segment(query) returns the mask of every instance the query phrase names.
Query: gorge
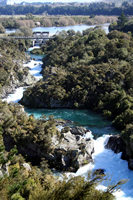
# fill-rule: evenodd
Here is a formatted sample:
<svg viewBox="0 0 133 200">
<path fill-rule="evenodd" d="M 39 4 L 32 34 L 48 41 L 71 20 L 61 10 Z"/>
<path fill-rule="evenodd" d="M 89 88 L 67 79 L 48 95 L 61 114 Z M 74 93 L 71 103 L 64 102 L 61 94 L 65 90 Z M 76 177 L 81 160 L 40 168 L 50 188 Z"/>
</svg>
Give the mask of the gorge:
<svg viewBox="0 0 133 200">
<path fill-rule="evenodd" d="M 40 117 L 42 113 L 46 115 L 47 116 L 52 114 L 53 115 L 58 118 L 63 118 L 66 120 L 75 121 L 76 126 L 77 125 L 84 126 L 90 129 L 95 135 L 99 133 L 100 131 L 100 135 L 104 135 L 102 137 L 98 137 L 94 142 L 94 152 L 92 156 L 94 160 L 94 163 L 92 163 L 80 168 L 74 175 L 78 176 L 79 175 L 87 176 L 88 171 L 90 170 L 99 169 L 103 169 L 109 178 L 111 178 L 111 181 L 116 183 L 122 179 L 129 179 L 129 181 L 122 186 L 121 185 L 121 190 L 115 193 L 116 198 L 120 200 L 128 200 L 133 199 L 132 193 L 133 183 L 132 184 L 133 173 L 132 171 L 128 169 L 128 162 L 120 159 L 121 155 L 121 153 L 117 154 L 113 153 L 113 151 L 105 149 L 105 145 L 110 136 L 108 135 L 114 133 L 116 134 L 116 130 L 112 128 L 110 122 L 105 120 L 100 116 L 92 112 L 88 112 L 88 110 L 61 110 L 57 108 L 52 110 L 45 109 L 41 110 L 42 109 L 38 110 L 26 109 L 28 108 L 24 109 L 30 114 L 34 114 L 36 118 L 37 117 Z M 32 55 L 32 58 L 38 59 L 36 60 L 32 60 L 28 63 L 23 66 L 27 66 L 31 69 L 30 72 L 38 81 L 41 77 L 41 75 L 39 75 L 40 69 L 41 71 L 41 66 L 42 62 L 40 61 L 40 57 Z M 12 94 L 7 97 L 7 102 L 12 102 L 10 101 L 17 102 L 22 96 L 23 92 L 23 88 L 17 88 L 16 93 Z M 101 189 L 105 189 L 104 187 L 108 185 L 108 182 L 104 182 L 103 184 L 98 187 Z M 85 121 L 85 120 L 86 118 L 89 118 Z M 102 134 L 104 133 L 105 135 Z"/>
</svg>

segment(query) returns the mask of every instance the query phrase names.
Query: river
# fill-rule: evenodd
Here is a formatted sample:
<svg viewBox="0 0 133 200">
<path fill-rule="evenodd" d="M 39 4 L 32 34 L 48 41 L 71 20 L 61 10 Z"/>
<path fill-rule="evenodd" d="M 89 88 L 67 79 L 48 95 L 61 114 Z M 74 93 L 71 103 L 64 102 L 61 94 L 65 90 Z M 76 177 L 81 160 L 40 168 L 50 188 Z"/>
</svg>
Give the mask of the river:
<svg viewBox="0 0 133 200">
<path fill-rule="evenodd" d="M 112 152 L 114 151 L 105 149 L 104 147 L 108 140 L 110 136 L 108 135 L 112 134 L 116 134 L 117 132 L 116 130 L 112 128 L 111 123 L 103 118 L 99 115 L 90 111 L 86 110 L 60 109 L 29 109 L 25 108 L 28 114 L 33 114 L 37 118 L 41 116 L 41 114 L 45 114 L 47 117 L 52 114 L 54 117 L 59 118 L 63 118 L 68 120 L 72 120 L 76 125 L 81 125 L 89 128 L 91 131 L 100 136 L 96 139 L 94 143 L 95 147 L 95 151 L 93 154 L 94 164 L 89 164 L 82 167 L 74 174 L 72 175 L 76 176 L 81 175 L 87 177 L 89 170 L 99 169 L 104 169 L 107 177 L 108 177 L 108 181 L 106 181 L 102 183 L 98 187 L 98 189 L 102 189 L 103 190 L 105 189 L 107 185 L 114 184 L 123 179 L 127 179 L 129 181 L 120 187 L 122 189 L 114 193 L 115 196 L 117 200 L 133 200 L 133 171 L 129 170 L 127 161 L 120 159 L 122 153 L 116 154 Z M 41 60 L 41 56 L 37 56 L 31 55 L 33 56 L 31 57 L 36 59 L 34 60 L 29 61 L 29 63 L 24 64 L 24 67 L 29 67 L 30 69 L 30 73 L 34 75 L 36 79 L 37 80 L 38 80 L 42 77 L 40 74 L 41 66 L 42 62 Z M 21 87 L 17 89 L 14 93 L 9 95 L 5 100 L 8 102 L 18 102 L 18 101 L 22 96 L 25 89 Z"/>
<path fill-rule="evenodd" d="M 87 29 L 90 28 L 95 28 L 97 26 L 101 27 L 106 33 L 107 35 L 109 32 L 109 26 L 110 24 L 108 23 L 104 23 L 106 24 L 91 25 L 86 25 L 84 24 L 71 26 L 55 27 L 37 27 L 32 29 L 34 33 L 35 32 L 39 31 L 41 32 L 46 31 L 47 33 L 47 30 L 50 34 L 50 36 L 55 35 L 53 34 L 57 34 L 62 31 L 74 30 L 75 32 L 79 31 L 82 32 Z"/>
<path fill-rule="evenodd" d="M 64 30 L 65 31 L 71 30 L 71 29 L 77 32 L 78 31 L 82 32 L 83 31 L 89 28 L 93 28 L 97 26 L 101 27 L 106 33 L 107 35 L 109 32 L 109 26 L 110 24 L 108 23 L 104 23 L 106 24 L 90 25 L 83 24 L 70 26 L 56 27 L 36 27 L 31 30 L 34 32 L 39 32 L 37 31 L 44 32 L 42 31 L 46 32 L 44 31 L 48 32 L 47 31 L 50 33 L 50 37 L 51 36 L 55 34 L 59 34 L 58 33 Z M 6 33 L 9 34 L 14 33 L 19 29 L 6 29 Z"/>
</svg>

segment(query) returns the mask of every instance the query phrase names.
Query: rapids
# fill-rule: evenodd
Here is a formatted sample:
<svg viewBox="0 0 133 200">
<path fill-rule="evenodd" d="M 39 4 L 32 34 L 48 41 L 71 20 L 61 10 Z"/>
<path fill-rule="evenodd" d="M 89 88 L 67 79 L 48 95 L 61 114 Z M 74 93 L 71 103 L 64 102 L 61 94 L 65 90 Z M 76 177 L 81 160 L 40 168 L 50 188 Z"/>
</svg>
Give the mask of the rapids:
<svg viewBox="0 0 133 200">
<path fill-rule="evenodd" d="M 99 169 L 103 169 L 108 179 L 108 180 L 101 183 L 97 188 L 102 190 L 106 190 L 107 185 L 115 184 L 119 181 L 125 179 L 127 180 L 127 183 L 121 185 L 121 189 L 118 191 L 114 192 L 114 194 L 117 200 L 133 200 L 133 171 L 129 170 L 127 161 L 120 159 L 122 153 L 116 154 L 111 150 L 108 150 L 104 148 L 104 147 L 108 140 L 110 136 L 107 134 L 112 134 L 113 129 L 109 129 L 109 131 L 107 132 L 102 130 L 101 133 L 103 133 L 101 137 L 98 137 L 94 142 L 94 147 L 95 151 L 93 154 L 94 163 L 89 164 L 82 167 L 78 169 L 78 170 L 75 174 L 71 174 L 78 177 L 79 175 L 87 177 L 90 170 Z M 41 70 L 41 65 L 42 63 L 39 58 L 38 60 L 32 60 L 28 63 L 27 63 L 23 66 L 28 66 L 30 69 L 30 73 L 34 75 L 37 81 L 41 78 L 40 72 Z M 21 99 L 23 94 L 24 88 L 20 87 L 22 88 L 17 88 L 14 93 L 9 95 L 6 99 L 7 102 L 17 102 Z M 29 114 L 33 113 L 31 112 L 33 111 L 29 110 Z M 66 119 L 70 120 L 70 116 Z M 95 127 L 95 122 L 93 124 Z M 87 117 L 87 115 L 84 116 Z"/>
</svg>

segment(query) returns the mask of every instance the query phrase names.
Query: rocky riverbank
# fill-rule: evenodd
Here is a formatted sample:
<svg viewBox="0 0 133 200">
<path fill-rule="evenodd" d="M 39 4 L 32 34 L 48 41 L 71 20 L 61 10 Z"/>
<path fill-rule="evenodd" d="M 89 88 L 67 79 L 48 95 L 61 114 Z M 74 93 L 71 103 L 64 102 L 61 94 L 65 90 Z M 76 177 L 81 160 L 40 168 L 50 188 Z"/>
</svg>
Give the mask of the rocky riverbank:
<svg viewBox="0 0 133 200">
<path fill-rule="evenodd" d="M 5 98 L 10 94 L 12 94 L 17 88 L 22 87 L 26 87 L 32 85 L 34 82 L 35 84 L 35 78 L 29 73 L 29 69 L 28 67 L 24 67 L 23 64 L 19 64 L 17 67 L 16 72 L 12 71 L 10 74 L 9 78 L 10 82 L 10 85 L 7 85 L 3 86 L 0 94 L 0 98 Z"/>
<path fill-rule="evenodd" d="M 127 162 L 120 159 L 120 154 L 115 154 L 110 150 L 104 148 L 105 144 L 110 136 L 105 136 L 101 137 L 94 141 L 91 136 L 86 137 L 87 132 L 87 130 L 78 127 L 76 128 L 68 128 L 64 127 L 60 129 L 58 121 L 53 127 L 53 120 L 48 121 L 36 120 L 31 115 L 28 119 L 26 116 L 22 117 L 20 124 L 20 114 L 18 117 L 17 127 L 14 132 L 14 130 L 4 127 L 7 132 L 4 136 L 5 147 L 12 148 L 15 144 L 19 152 L 26 157 L 30 161 L 35 163 L 32 164 L 39 164 L 43 158 L 48 162 L 50 168 L 54 168 L 60 171 L 75 172 L 77 171 L 76 175 L 82 175 L 87 177 L 89 170 L 96 169 L 98 172 L 110 175 L 114 182 L 119 181 L 124 178 L 130 177 L 130 171 L 127 166 Z M 38 74 L 36 70 L 37 67 L 35 62 L 31 60 L 32 66 L 32 74 Z M 52 85 L 51 84 L 56 73 L 55 70 L 51 72 L 53 76 L 49 81 L 50 85 L 46 85 L 48 91 L 53 88 L 47 86 Z M 62 98 L 62 88 L 58 87 L 57 93 L 54 92 L 55 98 L 58 93 L 58 97 Z M 124 189 L 124 194 L 132 196 L 131 192 Z M 39 88 L 40 80 L 37 88 L 40 95 L 42 87 Z M 43 96 L 39 95 L 43 100 L 47 100 L 46 95 Z M 60 70 L 59 73 L 60 78 L 64 72 Z M 131 180 L 127 187 L 131 188 Z M 36 91 L 34 90 L 32 94 L 34 96 Z M 124 196 L 122 193 L 119 199 Z M 64 78 L 60 81 L 63 83 Z M 48 78 L 51 76 L 45 76 Z M 38 97 L 36 94 L 36 100 Z M 16 121 L 16 115 L 14 119 Z M 76 88 L 79 90 L 79 87 Z M 74 103 L 77 105 L 77 102 Z M 33 100 L 31 97 L 31 101 Z M 55 83 L 54 88 L 55 90 Z M 46 92 L 46 90 L 43 91 Z"/>
<path fill-rule="evenodd" d="M 106 144 L 105 148 L 110 149 L 116 153 L 118 153 L 122 152 L 121 159 L 126 160 L 128 161 L 128 165 L 129 169 L 133 170 L 133 163 L 132 148 L 131 150 L 132 145 L 129 145 L 125 144 L 125 143 L 120 135 L 114 135 L 116 136 L 111 136 L 109 139 L 107 144 Z"/>
<path fill-rule="evenodd" d="M 50 133 L 53 134 L 50 138 L 50 150 L 48 151 L 45 149 L 47 148 L 42 145 L 47 141 L 45 141 L 45 137 L 41 136 L 40 135 L 39 141 L 34 141 L 36 140 L 30 137 L 32 136 L 22 136 L 20 137 L 16 135 L 13 138 L 11 134 L 6 134 L 2 137 L 4 137 L 4 142 L 5 146 L 8 151 L 15 145 L 17 146 L 18 152 L 27 157 L 32 163 L 32 164 L 36 164 L 38 165 L 42 159 L 46 159 L 50 168 L 53 168 L 57 170 L 62 172 L 65 171 L 71 172 L 75 172 L 82 166 L 86 164 L 91 163 L 93 162 L 92 155 L 94 152 L 94 142 L 93 137 L 90 131 L 82 127 L 76 127 L 72 128 L 66 127 L 59 128 L 59 126 L 58 122 L 56 122 L 57 126 L 57 127 L 53 128 L 56 133 L 57 134 Z M 28 141 L 28 146 L 27 143 L 27 138 L 29 138 Z M 39 137 L 39 135 L 38 135 L 34 137 Z M 46 133 L 41 133 L 42 135 Z M 48 122 L 43 122 L 46 123 L 50 123 Z"/>
</svg>

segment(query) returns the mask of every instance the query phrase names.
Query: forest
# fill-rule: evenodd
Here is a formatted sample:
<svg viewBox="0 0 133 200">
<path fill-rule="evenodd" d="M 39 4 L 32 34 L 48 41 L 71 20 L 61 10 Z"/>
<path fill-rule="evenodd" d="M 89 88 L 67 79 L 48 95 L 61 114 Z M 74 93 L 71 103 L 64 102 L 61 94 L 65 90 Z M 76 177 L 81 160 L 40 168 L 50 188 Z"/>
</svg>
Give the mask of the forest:
<svg viewBox="0 0 133 200">
<path fill-rule="evenodd" d="M 54 200 L 59 199 L 66 200 L 88 199 L 92 200 L 95 198 L 98 200 L 102 199 L 103 200 L 112 200 L 115 198 L 111 193 L 117 189 L 119 183 L 115 185 L 109 186 L 105 192 L 99 191 L 95 189 L 96 185 L 104 179 L 104 175 L 99 175 L 96 173 L 93 174 L 93 179 L 90 173 L 91 180 L 85 181 L 85 179 L 81 177 L 76 177 L 72 178 L 67 181 L 65 178 L 61 181 L 56 178 L 53 174 L 48 166 L 47 161 L 43 157 L 39 165 L 31 165 L 35 158 L 32 158 L 32 162 L 30 164 L 26 163 L 30 161 L 26 154 L 22 156 L 18 150 L 21 147 L 25 146 L 25 150 L 27 149 L 26 146 L 32 142 L 36 145 L 40 146 L 42 152 L 44 153 L 52 151 L 52 147 L 50 144 L 51 139 L 51 135 L 57 134 L 57 130 L 55 126 L 55 122 L 52 118 L 48 120 L 43 119 L 37 120 L 32 116 L 28 116 L 27 114 L 22 111 L 22 107 L 18 105 L 9 105 L 0 101 L 0 164 L 1 168 L 0 181 L 0 198 L 3 200 L 38 200 L 36 199 L 45 200 Z"/>
<path fill-rule="evenodd" d="M 29 200 L 44 199 L 54 200 L 63 199 L 61 200 L 80 199 L 106 199 L 113 200 L 114 198 L 112 192 L 116 190 L 119 184 L 113 185 L 107 188 L 105 192 L 96 190 L 96 185 L 105 178 L 104 176 L 96 173 L 87 175 L 91 177 L 91 180 L 85 181 L 85 179 L 81 177 L 70 178 L 68 182 L 65 178 L 61 181 L 54 176 L 45 157 L 49 153 L 53 151 L 53 147 L 51 144 L 51 139 L 54 134 L 60 137 L 59 132 L 56 127 L 56 122 L 51 116 L 48 121 L 44 116 L 41 119 L 37 120 L 32 116 L 28 116 L 23 110 L 23 106 L 14 103 L 8 104 L 0 100 L 0 199 L 5 200 Z M 4 42 L 0 39 L 0 50 L 1 54 L 0 71 L 0 78 L 1 90 L 7 86 L 11 86 L 12 78 L 22 81 L 22 77 L 24 77 L 24 72 L 20 66 L 26 60 L 24 52 L 25 48 L 29 44 L 21 43 L 22 41 L 17 42 L 11 41 Z M 37 148 L 32 155 L 27 146 Z M 38 148 L 43 154 L 36 155 Z M 12 73 L 13 77 L 10 77 Z"/>
<path fill-rule="evenodd" d="M 43 79 L 36 83 L 34 87 L 28 88 L 24 93 L 21 103 L 26 106 L 34 108 L 40 107 L 51 108 L 61 107 L 70 108 L 88 108 L 95 111 L 100 112 L 107 118 L 111 120 L 114 126 L 123 131 L 122 136 L 132 152 L 132 147 L 133 113 L 133 71 L 132 67 L 133 57 L 132 51 L 133 39 L 131 35 L 117 31 L 113 31 L 106 35 L 101 29 L 87 29 L 83 34 L 72 31 L 64 32 L 57 36 L 52 40 L 48 41 L 46 45 L 42 47 L 42 52 L 46 55 L 43 61 L 43 71 L 42 69 Z M 37 53 L 38 50 L 34 50 L 33 53 Z"/>
<path fill-rule="evenodd" d="M 3 6 L 0 7 L 0 14 L 3 15 L 23 15 L 31 13 L 35 15 L 40 15 L 44 14 L 53 15 L 93 15 L 91 14 L 98 15 L 119 15 L 123 12 L 122 11 L 127 15 L 132 15 L 133 5 L 133 3 L 123 2 L 122 6 L 118 7 L 113 3 L 108 4 L 110 3 L 98 2 L 100 3 L 93 3 L 86 5 L 83 4 L 82 6 L 73 5 L 69 4 L 70 5 L 55 5 L 57 6 L 47 5 L 38 6 L 28 5 L 24 6 L 20 5 L 12 6 L 11 5 Z"/>
<path fill-rule="evenodd" d="M 123 12 L 122 12 L 120 16 L 119 16 L 117 21 L 111 24 L 110 23 L 109 29 L 110 31 L 115 30 L 122 31 L 123 32 L 127 32 L 125 33 L 130 32 L 132 35 L 133 31 L 133 18 L 131 17 L 126 16 Z"/>
<path fill-rule="evenodd" d="M 104 31 L 96 27 L 97 28 L 85 30 L 82 34 L 71 30 L 67 32 L 63 31 L 53 39 L 48 41 L 41 49 L 32 50 L 32 54 L 45 54 L 43 61 L 42 72 L 43 78 L 31 87 L 25 90 L 21 103 L 26 106 L 34 108 L 42 107 L 49 108 L 56 108 L 60 107 L 80 109 L 83 108 L 90 109 L 101 114 L 106 118 L 112 121 L 112 125 L 121 131 L 121 136 L 128 150 L 129 155 L 133 160 L 133 147 L 132 143 L 133 139 L 133 38 L 131 32 L 126 33 L 115 30 L 106 35 Z M 39 119 L 35 119 L 32 115 L 28 116 L 24 111 L 23 106 L 14 103 L 8 104 L 0 100 L 0 198 L 3 200 L 45 200 L 95 200 L 111 200 L 115 199 L 112 193 L 118 189 L 122 183 L 122 180 L 114 185 L 109 185 L 105 191 L 96 190 L 96 187 L 101 181 L 106 179 L 104 173 L 97 173 L 99 171 L 89 172 L 87 182 L 82 176 L 74 177 L 67 180 L 65 176 L 61 180 L 54 176 L 48 157 L 54 152 L 54 145 L 52 145 L 52 139 L 55 135 L 59 140 L 63 140 L 61 133 L 57 128 L 58 123 L 51 115 L 48 120 L 44 115 Z M 3 88 L 10 86 L 13 78 L 22 82 L 24 75 L 28 73 L 28 69 L 22 70 L 21 65 L 26 61 L 25 50 L 30 45 L 24 41 L 14 42 L 16 41 L 4 41 L 0 40 L 0 88 L 2 93 Z M 121 15 L 117 20 L 122 23 L 123 19 Z M 63 131 L 68 130 L 66 126 Z M 128 21 L 124 21 L 124 24 Z"/>
<path fill-rule="evenodd" d="M 114 16 L 74 16 L 76 15 L 70 16 L 62 16 L 56 15 L 50 16 L 44 15 L 40 16 L 29 14 L 28 14 L 24 16 L 1 16 L 0 19 L 0 33 L 5 33 L 6 31 L 6 29 L 18 29 L 15 31 L 17 31 L 22 28 L 24 29 L 25 27 L 25 32 L 26 32 L 28 28 L 32 28 L 40 26 L 44 27 L 48 27 L 57 26 L 55 27 L 63 26 L 67 26 L 79 24 L 85 24 L 92 25 L 97 24 L 112 23 L 116 21 L 118 17 Z"/>
</svg>

